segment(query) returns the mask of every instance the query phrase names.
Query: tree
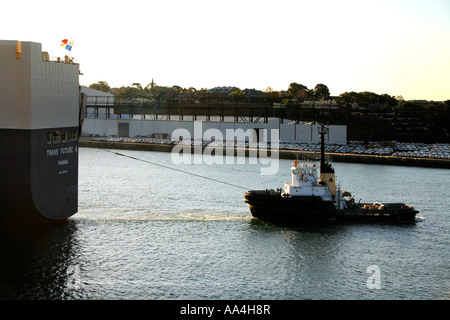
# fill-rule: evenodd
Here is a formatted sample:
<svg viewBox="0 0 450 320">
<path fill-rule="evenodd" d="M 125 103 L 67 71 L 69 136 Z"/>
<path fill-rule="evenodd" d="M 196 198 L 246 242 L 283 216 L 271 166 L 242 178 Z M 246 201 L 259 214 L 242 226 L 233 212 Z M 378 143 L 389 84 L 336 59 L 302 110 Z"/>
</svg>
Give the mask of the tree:
<svg viewBox="0 0 450 320">
<path fill-rule="evenodd" d="M 137 88 L 139 91 L 142 91 L 143 89 L 141 84 L 139 83 L 133 83 L 132 86 L 133 87 Z"/>
<path fill-rule="evenodd" d="M 266 89 L 264 89 L 261 91 L 265 93 L 269 93 L 274 92 L 274 90 L 271 86 L 267 86 L 269 87 L 266 87 Z"/>
<path fill-rule="evenodd" d="M 299 84 L 295 82 L 291 83 L 290 83 L 287 91 L 289 94 L 295 97 L 296 97 L 299 92 L 304 91 L 309 89 L 305 86 L 301 84 Z"/>
<path fill-rule="evenodd" d="M 109 92 L 111 89 L 109 85 L 106 81 L 98 81 L 98 83 L 96 83 L 89 85 L 89 89 L 90 88 L 101 91 L 105 92 Z"/>
<path fill-rule="evenodd" d="M 337 97 L 336 102 L 341 105 L 348 105 L 352 104 L 357 103 L 358 99 L 358 95 L 356 92 L 352 91 L 353 92 L 345 92 L 341 94 Z"/>
<path fill-rule="evenodd" d="M 281 101 L 281 92 L 273 90 L 273 88 L 269 87 L 268 87 L 264 90 L 263 91 L 264 93 L 268 102 L 275 102 L 280 103 Z"/>
<path fill-rule="evenodd" d="M 360 107 L 371 107 L 376 108 L 374 107 L 390 108 L 394 107 L 398 105 L 398 100 L 393 97 L 386 94 L 379 95 L 375 93 L 366 91 L 357 93 L 353 91 L 351 92 L 345 92 L 340 95 L 337 99 L 337 103 L 343 105 L 357 104 Z"/>
<path fill-rule="evenodd" d="M 317 84 L 313 90 L 315 98 L 317 99 L 328 100 L 330 96 L 330 94 L 329 90 L 327 86 L 323 84 Z"/>
<path fill-rule="evenodd" d="M 147 91 L 157 100 L 162 100 L 166 94 L 166 93 L 170 91 L 170 88 L 168 87 L 159 86 L 154 86 L 152 90 L 150 86 L 150 89 Z"/>
<path fill-rule="evenodd" d="M 139 83 L 134 83 L 130 86 L 126 87 L 123 86 L 119 88 L 114 88 L 114 94 L 118 96 L 119 98 L 127 100 L 132 100 L 138 98 L 143 98 L 147 96 L 147 94 Z"/>
<path fill-rule="evenodd" d="M 294 82 L 289 85 L 289 86 L 287 91 L 290 96 L 297 99 L 302 102 L 308 99 L 311 95 L 311 93 L 309 89 L 305 86 Z"/>
</svg>

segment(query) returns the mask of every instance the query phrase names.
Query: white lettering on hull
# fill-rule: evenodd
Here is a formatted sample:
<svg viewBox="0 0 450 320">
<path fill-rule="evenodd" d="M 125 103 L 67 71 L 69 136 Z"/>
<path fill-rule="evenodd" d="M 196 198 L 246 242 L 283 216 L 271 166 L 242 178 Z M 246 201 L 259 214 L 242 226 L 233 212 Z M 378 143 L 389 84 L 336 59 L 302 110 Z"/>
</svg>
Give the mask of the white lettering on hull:
<svg viewBox="0 0 450 320">
<path fill-rule="evenodd" d="M 59 155 L 59 150 L 57 149 L 49 149 L 51 150 L 47 150 L 47 154 L 48 158 L 50 156 L 55 156 Z"/>
<path fill-rule="evenodd" d="M 61 148 L 60 149 L 60 153 L 63 154 L 69 154 L 74 153 L 74 147 L 63 147 Z"/>
<path fill-rule="evenodd" d="M 49 157 L 56 156 L 66 154 L 71 154 L 76 153 L 78 152 L 78 148 L 77 146 L 73 147 L 74 146 L 70 146 L 68 147 L 64 147 L 53 149 L 48 149 L 46 154 L 48 158 Z"/>
<path fill-rule="evenodd" d="M 58 160 L 58 166 L 66 165 L 70 162 L 69 161 L 68 159 L 63 159 L 65 160 Z"/>
</svg>

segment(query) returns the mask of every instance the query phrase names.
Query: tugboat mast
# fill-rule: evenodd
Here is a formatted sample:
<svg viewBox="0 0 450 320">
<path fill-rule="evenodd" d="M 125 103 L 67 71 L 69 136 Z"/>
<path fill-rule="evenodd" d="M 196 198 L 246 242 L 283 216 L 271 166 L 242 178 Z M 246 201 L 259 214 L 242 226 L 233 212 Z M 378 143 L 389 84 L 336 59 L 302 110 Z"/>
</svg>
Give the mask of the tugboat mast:
<svg viewBox="0 0 450 320">
<path fill-rule="evenodd" d="M 330 164 L 325 161 L 325 147 L 324 138 L 325 134 L 329 134 L 329 127 L 323 124 L 319 123 L 318 132 L 320 136 L 321 140 L 321 148 L 320 153 L 321 151 L 320 162 L 320 176 L 319 185 L 325 186 L 329 186 L 332 196 L 334 197 L 336 193 L 335 172 L 333 168 Z"/>
<path fill-rule="evenodd" d="M 326 128 L 324 124 L 319 123 L 320 125 L 320 127 L 318 127 L 318 133 L 320 136 L 321 141 L 321 145 L 320 152 L 321 152 L 320 157 L 320 165 L 321 171 L 322 173 L 322 168 L 324 168 L 327 166 L 325 162 L 325 153 L 324 136 L 329 133 L 329 129 L 327 126 Z"/>
</svg>

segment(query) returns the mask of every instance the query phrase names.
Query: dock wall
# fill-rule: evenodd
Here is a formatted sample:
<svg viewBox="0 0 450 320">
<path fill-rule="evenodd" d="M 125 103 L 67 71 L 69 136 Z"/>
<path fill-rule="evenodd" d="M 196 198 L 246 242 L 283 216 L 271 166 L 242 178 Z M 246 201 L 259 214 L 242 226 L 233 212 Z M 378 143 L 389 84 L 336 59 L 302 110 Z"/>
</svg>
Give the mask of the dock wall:
<svg viewBox="0 0 450 320">
<path fill-rule="evenodd" d="M 338 162 L 359 163 L 385 165 L 414 166 L 418 167 L 441 168 L 450 169 L 450 160 L 443 159 L 421 158 L 416 158 L 389 156 L 371 155 L 336 153 L 325 153 L 326 160 L 330 162 Z M 174 145 L 160 144 L 136 143 L 97 141 L 93 141 L 87 137 L 82 137 L 79 142 L 80 147 L 128 150 L 154 151 L 161 152 L 172 152 Z M 277 150 L 279 159 L 297 159 L 302 160 L 313 159 L 318 159 L 320 153 L 314 152 L 287 150 Z M 246 156 L 251 155 L 247 147 L 245 151 Z M 236 155 L 238 152 L 237 148 L 233 148 Z M 195 151 L 192 146 L 192 153 Z"/>
<path fill-rule="evenodd" d="M 194 129 L 196 121 L 158 120 L 124 119 L 84 119 L 83 130 L 83 135 L 98 136 L 133 137 L 166 137 L 170 138 L 173 132 L 177 129 L 184 129 L 188 131 L 193 139 L 195 135 Z M 296 142 L 317 143 L 320 141 L 317 131 L 317 124 L 306 124 L 283 121 L 276 118 L 271 118 L 267 123 L 259 122 L 231 122 L 209 121 L 196 120 L 201 123 L 201 135 L 209 129 L 215 129 L 219 130 L 225 139 L 228 130 L 234 130 L 241 129 L 245 131 L 249 129 L 253 129 L 261 131 L 267 130 L 267 140 L 270 141 L 271 137 L 270 130 L 279 130 L 278 138 L 280 142 Z M 330 125 L 330 131 L 326 143 L 346 145 L 347 141 L 347 127 L 344 125 Z"/>
</svg>

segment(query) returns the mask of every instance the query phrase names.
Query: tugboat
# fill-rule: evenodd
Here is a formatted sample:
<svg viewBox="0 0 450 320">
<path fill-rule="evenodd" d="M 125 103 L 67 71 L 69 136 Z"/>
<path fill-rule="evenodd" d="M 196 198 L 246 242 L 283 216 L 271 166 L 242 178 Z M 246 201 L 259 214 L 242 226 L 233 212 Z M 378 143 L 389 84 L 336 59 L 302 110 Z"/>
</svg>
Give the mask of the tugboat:
<svg viewBox="0 0 450 320">
<path fill-rule="evenodd" d="M 261 220 L 277 224 L 297 225 L 307 223 L 321 223 L 344 222 L 365 223 L 414 222 L 417 211 L 411 205 L 403 203 L 356 203 L 350 193 L 341 190 L 340 186 L 336 185 L 335 172 L 333 167 L 325 161 L 324 135 L 328 134 L 329 128 L 322 124 L 317 128 L 321 139 L 320 171 L 313 162 L 300 163 L 296 160 L 291 168 L 291 182 L 285 183 L 284 188 L 260 190 L 251 190 L 244 193 L 244 202 L 248 205 L 252 215 Z"/>
</svg>

